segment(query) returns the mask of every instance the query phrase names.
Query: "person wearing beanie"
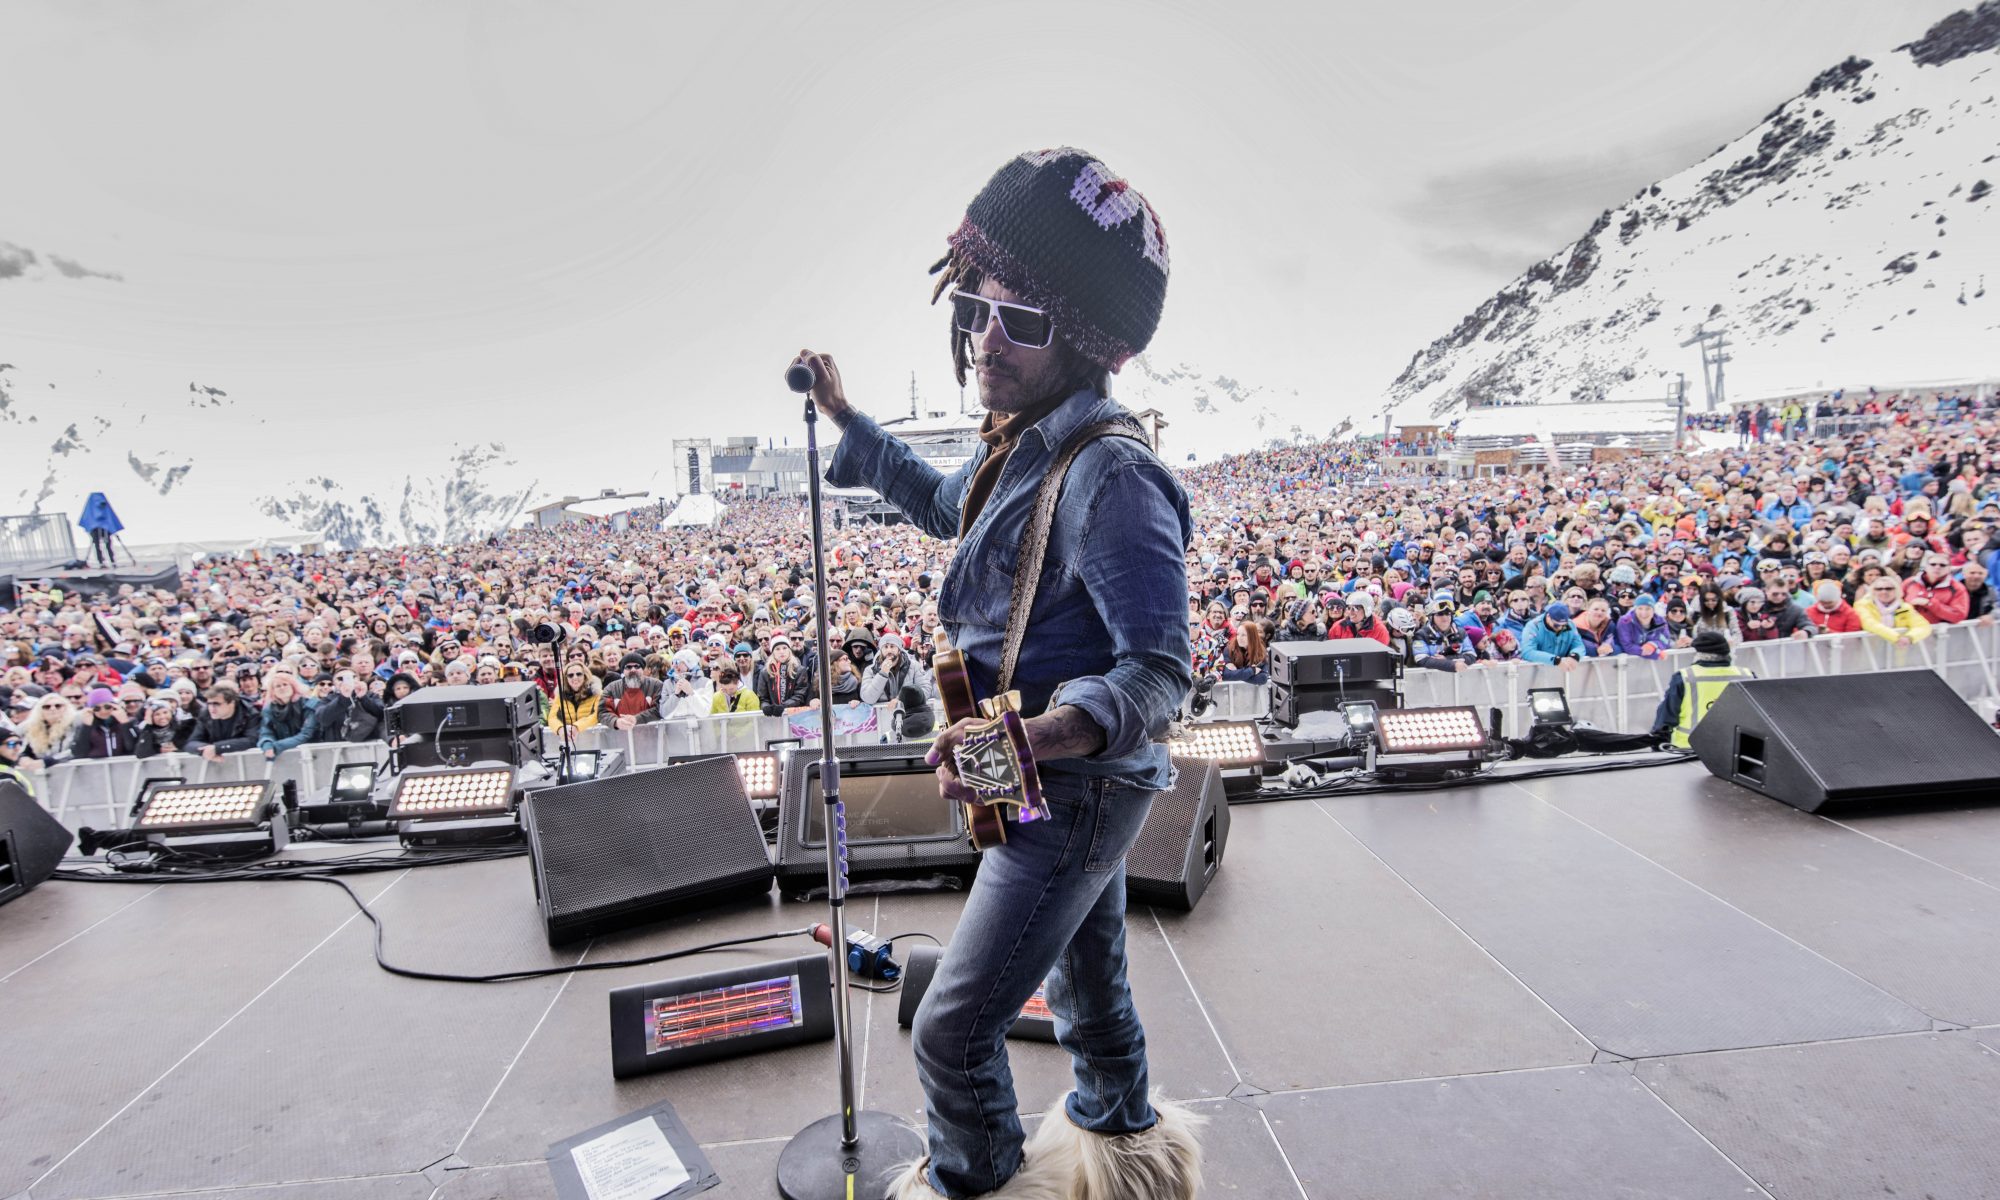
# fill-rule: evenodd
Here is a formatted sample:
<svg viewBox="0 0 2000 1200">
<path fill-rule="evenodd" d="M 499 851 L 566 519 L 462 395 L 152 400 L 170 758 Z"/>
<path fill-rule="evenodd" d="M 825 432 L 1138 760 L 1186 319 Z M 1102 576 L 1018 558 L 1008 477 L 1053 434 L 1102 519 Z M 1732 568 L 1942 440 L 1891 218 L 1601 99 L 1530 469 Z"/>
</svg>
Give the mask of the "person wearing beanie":
<svg viewBox="0 0 2000 1200">
<path fill-rule="evenodd" d="M 618 674 L 604 687 L 600 702 L 600 721 L 622 731 L 661 719 L 660 703 L 662 684 L 647 672 L 645 655 L 637 652 L 627 652 L 618 662 Z"/>
<path fill-rule="evenodd" d="M 1807 617 L 1824 633 L 1849 633 L 1861 631 L 1860 618 L 1851 605 L 1847 603 L 1839 583 L 1825 579 L 1814 588 L 1814 603 L 1807 607 Z"/>
<path fill-rule="evenodd" d="M 1753 672 L 1733 665 L 1731 642 L 1722 632 L 1710 629 L 1696 633 L 1692 645 L 1696 660 L 1670 679 L 1656 712 L 1652 731 L 1653 737 L 1683 749 L 1689 748 L 1689 736 L 1708 709 L 1734 679 L 1755 677 Z"/>
<path fill-rule="evenodd" d="M 915 1018 L 912 1043 L 926 1100 L 928 1154 L 898 1175 L 890 1195 L 908 1198 L 1096 1194 L 1191 1200 L 1199 1186 L 1200 1151 L 1189 1111 L 1150 1099 L 1145 1038 L 1126 973 L 1124 858 L 1154 797 L 1175 779 L 1165 746 L 1152 738 L 1177 712 L 1193 681 L 1184 556 L 1194 537 L 1188 498 L 1129 413 L 1110 398 L 1110 376 L 1148 346 L 1162 315 L 1169 271 L 1165 227 L 1148 199 L 1094 156 L 1070 147 L 1026 152 L 1003 164 L 972 199 L 936 265 L 933 299 L 949 299 L 949 348 L 958 380 L 975 373 L 985 416 L 971 460 L 947 477 L 849 403 L 835 356 L 806 349 L 796 358 L 814 371 L 813 403 L 843 431 L 826 476 L 835 487 L 872 487 L 928 535 L 960 540 L 938 594 L 944 631 L 965 658 L 976 698 L 1016 689 L 1052 818 L 1005 825 L 966 901 L 955 940 Z M 1045 978 L 1076 1085 L 1025 1144 L 1003 1038 L 1008 1024 Z M 965 734 L 956 726 L 940 733 L 929 754 L 948 800 L 972 799 L 957 777 L 953 752 Z M 1028 538 L 1042 485 L 1059 462 L 1067 472 L 1045 500 L 1046 543 Z M 1014 661 L 1002 662 L 1016 603 L 1024 626 Z M 1042 545 L 1040 572 L 1025 565 L 1025 546 Z M 1087 835 L 1088 855 L 1067 849 Z"/>
<path fill-rule="evenodd" d="M 1526 623 L 1521 638 L 1521 658 L 1530 663 L 1558 665 L 1567 671 L 1573 670 L 1586 654 L 1584 643 L 1573 627 L 1573 614 L 1568 604 L 1557 602 L 1549 605 L 1542 614 Z"/>
<path fill-rule="evenodd" d="M 863 673 L 860 697 L 864 703 L 874 704 L 892 702 L 907 689 L 914 689 L 927 700 L 935 696 L 935 677 L 909 654 L 900 635 L 885 632 L 878 641 L 875 654 Z"/>
<path fill-rule="evenodd" d="M 136 731 L 126 717 L 123 707 L 111 689 L 101 686 L 90 689 L 74 719 L 68 755 L 73 759 L 101 759 L 135 754 L 137 746 Z"/>
<path fill-rule="evenodd" d="M 1614 626 L 1614 638 L 1619 652 L 1647 658 L 1657 658 L 1673 647 L 1674 637 L 1665 619 L 1659 615 L 1656 598 L 1649 593 L 1640 592 L 1635 597 L 1630 611 L 1618 618 Z"/>
</svg>

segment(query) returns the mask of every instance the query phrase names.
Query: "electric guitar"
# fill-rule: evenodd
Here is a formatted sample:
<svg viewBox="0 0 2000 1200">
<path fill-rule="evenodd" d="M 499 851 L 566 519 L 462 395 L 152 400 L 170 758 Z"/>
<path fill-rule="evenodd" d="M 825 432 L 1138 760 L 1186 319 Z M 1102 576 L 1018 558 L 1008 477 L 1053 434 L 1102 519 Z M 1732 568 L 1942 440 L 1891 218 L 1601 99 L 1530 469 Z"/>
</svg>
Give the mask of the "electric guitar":
<svg viewBox="0 0 2000 1200">
<path fill-rule="evenodd" d="M 973 792 L 977 800 L 962 802 L 967 829 L 974 848 L 981 851 L 1005 843 L 1009 808 L 1015 820 L 1023 823 L 1048 818 L 1049 812 L 1043 800 L 1039 776 L 1020 713 L 1018 691 L 975 703 L 969 673 L 961 651 L 941 647 L 934 656 L 935 673 L 947 723 L 982 717 L 986 720 L 970 728 L 953 753 L 960 781 Z"/>
</svg>

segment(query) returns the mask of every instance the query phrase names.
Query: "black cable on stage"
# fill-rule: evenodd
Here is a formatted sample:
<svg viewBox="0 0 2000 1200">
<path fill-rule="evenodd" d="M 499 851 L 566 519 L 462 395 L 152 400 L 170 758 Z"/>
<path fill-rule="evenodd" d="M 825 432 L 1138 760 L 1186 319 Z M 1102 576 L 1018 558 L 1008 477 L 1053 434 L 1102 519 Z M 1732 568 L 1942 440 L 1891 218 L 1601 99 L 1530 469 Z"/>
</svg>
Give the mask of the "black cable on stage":
<svg viewBox="0 0 2000 1200">
<path fill-rule="evenodd" d="M 381 919 L 340 876 L 521 857 L 523 848 L 487 848 L 458 851 L 427 851 L 423 853 L 364 854 L 315 861 L 279 860 L 217 867 L 214 860 L 173 851 L 143 864 L 108 862 L 109 870 L 58 869 L 50 878 L 75 882 L 142 884 L 177 884 L 301 880 L 329 884 L 341 889 L 373 926 L 372 949 L 376 966 L 394 976 L 431 981 L 476 984 L 506 983 L 573 973 L 650 965 L 688 956 L 796 936 L 811 936 L 811 927 L 734 938 L 638 958 L 496 972 L 483 975 L 461 975 L 399 966 L 386 960 L 383 943 L 386 928 Z M 900 980 L 882 987 L 851 983 L 858 990 L 888 992 L 900 990 Z M 934 935 L 914 931 L 883 940 L 890 944 L 901 938 L 922 937 L 943 945 Z"/>
<path fill-rule="evenodd" d="M 1693 753 L 1679 751 L 1642 759 L 1623 759 L 1554 765 L 1513 772 L 1478 774 L 1433 781 L 1382 782 L 1356 769 L 1332 780 L 1299 789 L 1262 788 L 1255 792 L 1229 798 L 1232 805 L 1403 792 L 1424 792 L 1491 785 L 1573 775 L 1593 774 L 1635 769 L 1647 769 L 1699 760 Z"/>
</svg>

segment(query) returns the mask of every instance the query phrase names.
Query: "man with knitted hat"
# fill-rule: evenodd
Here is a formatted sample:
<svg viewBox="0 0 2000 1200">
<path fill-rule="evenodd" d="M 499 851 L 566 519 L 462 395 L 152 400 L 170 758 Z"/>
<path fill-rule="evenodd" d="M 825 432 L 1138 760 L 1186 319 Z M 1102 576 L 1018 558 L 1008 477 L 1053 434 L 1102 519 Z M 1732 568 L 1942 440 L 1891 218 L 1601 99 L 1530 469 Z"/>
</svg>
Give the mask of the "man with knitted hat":
<svg viewBox="0 0 2000 1200">
<path fill-rule="evenodd" d="M 844 432 L 827 474 L 836 486 L 871 486 L 931 536 L 961 539 L 936 600 L 946 633 L 965 658 L 977 698 L 1017 689 L 1051 818 L 1008 824 L 1006 841 L 987 850 L 952 943 L 915 1019 L 913 1044 L 926 1097 L 929 1154 L 895 1181 L 893 1197 L 1090 1197 L 1172 1200 L 1194 1196 L 1201 1172 L 1192 1116 L 1149 1095 L 1145 1041 L 1126 977 L 1124 858 L 1156 793 L 1173 785 L 1174 770 L 1159 738 L 1193 683 L 1183 564 L 1193 525 L 1181 487 L 1109 394 L 1109 376 L 1148 345 L 1161 316 L 1169 266 L 1162 222 L 1144 197 L 1089 153 L 1065 148 L 1024 153 L 1001 167 L 973 199 L 932 273 L 943 272 L 932 298 L 949 296 L 951 354 L 959 382 L 975 371 L 986 416 L 972 461 L 946 477 L 850 405 L 833 355 L 801 351 L 817 378 L 813 401 Z M 1024 1144 L 1003 1038 L 1012 1019 L 1046 977 L 1058 1038 L 1075 1062 L 1075 1085 Z M 931 754 L 946 803 L 971 798 L 958 782 L 951 750 L 964 736 L 957 725 L 940 733 Z M 1014 662 L 1004 662 L 1017 588 L 1034 590 Z M 1051 507 L 1037 511 L 1042 480 L 1067 461 Z M 1047 522 L 1039 573 L 1028 530 Z"/>
</svg>

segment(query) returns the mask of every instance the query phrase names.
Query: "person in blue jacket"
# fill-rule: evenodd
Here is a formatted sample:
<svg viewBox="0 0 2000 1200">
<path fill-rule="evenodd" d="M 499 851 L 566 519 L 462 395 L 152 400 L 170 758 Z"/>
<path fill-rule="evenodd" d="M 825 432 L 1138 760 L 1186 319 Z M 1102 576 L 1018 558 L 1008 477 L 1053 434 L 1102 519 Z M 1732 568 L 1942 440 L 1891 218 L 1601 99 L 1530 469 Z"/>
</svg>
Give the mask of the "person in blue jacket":
<svg viewBox="0 0 2000 1200">
<path fill-rule="evenodd" d="M 1584 647 L 1572 624 L 1572 614 L 1568 605 L 1558 602 L 1548 606 L 1544 613 L 1527 624 L 1521 640 L 1523 661 L 1541 664 L 1558 664 L 1570 668 L 1584 657 Z"/>
</svg>

